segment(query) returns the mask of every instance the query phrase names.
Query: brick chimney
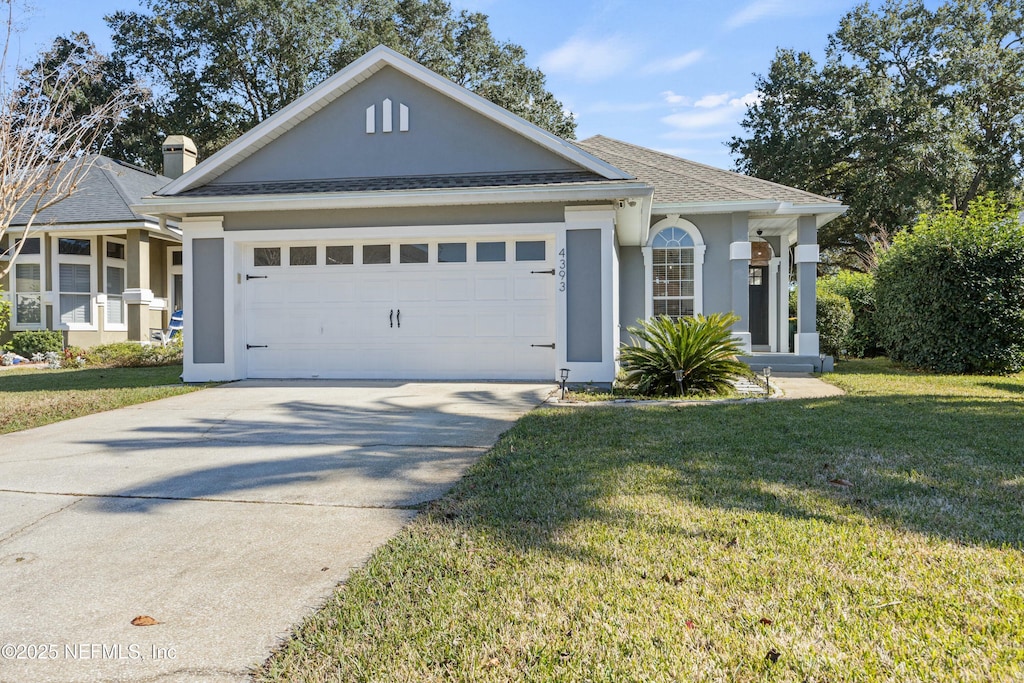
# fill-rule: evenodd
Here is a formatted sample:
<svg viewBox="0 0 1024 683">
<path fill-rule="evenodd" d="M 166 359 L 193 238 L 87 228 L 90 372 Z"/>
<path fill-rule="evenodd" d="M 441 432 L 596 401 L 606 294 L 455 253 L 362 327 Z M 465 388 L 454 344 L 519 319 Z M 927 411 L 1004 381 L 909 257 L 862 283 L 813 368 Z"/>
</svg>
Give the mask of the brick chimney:
<svg viewBox="0 0 1024 683">
<path fill-rule="evenodd" d="M 163 154 L 163 175 L 172 179 L 176 179 L 194 167 L 197 162 L 197 147 L 191 138 L 181 135 L 172 135 L 167 137 L 162 146 Z"/>
</svg>

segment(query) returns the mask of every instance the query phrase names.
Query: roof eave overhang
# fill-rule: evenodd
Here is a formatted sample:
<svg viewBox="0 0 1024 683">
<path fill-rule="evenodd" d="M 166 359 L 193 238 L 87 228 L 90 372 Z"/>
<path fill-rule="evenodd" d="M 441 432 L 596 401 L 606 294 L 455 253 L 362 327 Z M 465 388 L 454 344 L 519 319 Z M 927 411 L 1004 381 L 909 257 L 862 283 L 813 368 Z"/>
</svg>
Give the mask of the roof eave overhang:
<svg viewBox="0 0 1024 683">
<path fill-rule="evenodd" d="M 760 219 L 776 217 L 784 221 L 789 221 L 795 217 L 812 215 L 816 217 L 816 223 L 819 228 L 842 215 L 848 210 L 848 206 L 832 202 L 809 203 L 803 204 L 791 202 L 755 200 L 754 201 L 720 202 L 655 202 L 653 209 L 655 214 L 672 214 L 689 215 L 735 213 L 743 212 L 755 215 Z"/>
<path fill-rule="evenodd" d="M 648 185 L 634 181 L 581 184 L 577 186 L 539 187 L 535 186 L 449 190 L 368 191 L 364 192 L 276 194 L 217 197 L 195 197 L 155 196 L 145 197 L 133 209 L 150 215 L 176 217 L 192 215 L 264 211 L 355 209 L 531 203 L 546 203 L 604 201 L 649 197 L 653 189 Z"/>
</svg>

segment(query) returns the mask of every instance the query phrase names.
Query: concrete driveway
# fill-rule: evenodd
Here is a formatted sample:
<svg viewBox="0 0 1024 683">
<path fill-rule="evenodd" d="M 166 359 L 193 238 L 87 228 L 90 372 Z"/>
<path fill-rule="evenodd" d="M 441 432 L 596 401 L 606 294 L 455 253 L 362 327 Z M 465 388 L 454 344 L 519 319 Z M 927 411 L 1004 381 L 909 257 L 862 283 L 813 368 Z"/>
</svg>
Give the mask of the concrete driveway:
<svg viewBox="0 0 1024 683">
<path fill-rule="evenodd" d="M 510 384 L 290 381 L 247 381 L 0 437 L 0 681 L 243 681 L 302 618 L 318 607 L 336 585 L 416 514 L 416 506 L 443 494 L 513 421 L 546 398 L 551 386 Z M 145 614 L 160 623 L 134 627 L 130 621 Z"/>
</svg>

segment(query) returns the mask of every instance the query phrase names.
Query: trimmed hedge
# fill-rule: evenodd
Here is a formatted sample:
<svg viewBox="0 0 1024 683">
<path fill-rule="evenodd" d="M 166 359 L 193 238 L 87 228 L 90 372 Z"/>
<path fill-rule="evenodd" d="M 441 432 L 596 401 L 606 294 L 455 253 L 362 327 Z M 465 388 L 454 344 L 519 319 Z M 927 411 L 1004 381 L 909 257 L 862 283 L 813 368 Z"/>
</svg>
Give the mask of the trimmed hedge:
<svg viewBox="0 0 1024 683">
<path fill-rule="evenodd" d="M 948 206 L 934 215 L 922 215 L 913 229 L 899 234 L 881 259 L 876 278 L 877 324 L 883 346 L 894 361 L 913 367 L 944 373 L 1000 374 L 1018 372 L 1024 365 L 1024 234 L 1016 211 L 998 203 L 992 194 L 970 203 L 966 216 Z"/>
<path fill-rule="evenodd" d="M 816 309 L 817 327 L 819 335 L 819 348 L 822 353 L 836 357 L 845 349 L 844 345 L 854 321 L 854 315 L 849 301 L 844 296 L 819 288 L 816 298 Z"/>
<path fill-rule="evenodd" d="M 849 302 L 853 315 L 853 324 L 840 347 L 848 357 L 862 358 L 884 355 L 878 336 L 875 320 L 876 309 L 875 296 L 875 280 L 873 275 L 869 273 L 843 270 L 832 276 L 819 279 L 818 284 L 819 297 L 821 292 L 830 292 L 845 297 Z"/>
<path fill-rule="evenodd" d="M 58 331 L 45 330 L 16 332 L 13 336 L 9 346 L 13 352 L 25 358 L 30 359 L 37 353 L 44 354 L 48 352 L 62 352 L 64 347 L 62 333 Z"/>
<path fill-rule="evenodd" d="M 182 362 L 182 344 L 171 344 L 165 347 L 141 344 L 137 342 L 116 342 L 90 348 L 85 353 L 85 363 L 90 366 L 111 367 L 140 367 L 178 364 Z"/>
<path fill-rule="evenodd" d="M 9 328 L 8 327 L 11 317 L 11 303 L 3 299 L 0 299 L 0 334 Z M 0 293 L 2 293 L 2 288 L 0 288 Z"/>
<path fill-rule="evenodd" d="M 816 323 L 819 336 L 819 348 L 822 353 L 836 357 L 840 356 L 842 351 L 847 350 L 845 345 L 854 321 L 854 314 L 849 301 L 843 296 L 829 290 L 822 285 L 822 281 L 818 280 L 816 284 Z M 793 289 L 789 294 L 790 318 L 796 318 L 797 300 L 797 292 Z"/>
</svg>

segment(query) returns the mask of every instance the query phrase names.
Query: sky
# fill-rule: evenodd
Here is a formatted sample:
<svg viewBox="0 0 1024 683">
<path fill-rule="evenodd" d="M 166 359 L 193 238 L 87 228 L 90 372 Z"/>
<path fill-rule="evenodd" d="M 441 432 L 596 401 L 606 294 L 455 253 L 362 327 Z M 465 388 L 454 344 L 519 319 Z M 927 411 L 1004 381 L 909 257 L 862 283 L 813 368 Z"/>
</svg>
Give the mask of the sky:
<svg viewBox="0 0 1024 683">
<path fill-rule="evenodd" d="M 748 105 L 757 99 L 755 74 L 765 74 L 778 47 L 808 51 L 819 60 L 841 17 L 860 2 L 847 0 L 450 0 L 456 8 L 485 13 L 495 38 L 524 46 L 530 66 L 539 67 L 547 75 L 547 87 L 577 119 L 579 139 L 600 134 L 723 168 L 733 168 L 734 161 L 725 143 L 733 136 L 743 134 L 739 124 Z M 139 9 L 139 3 L 132 0 L 31 0 L 34 9 L 22 18 L 22 29 L 11 46 L 24 62 L 57 37 L 78 30 L 85 31 L 102 51 L 110 51 L 111 43 L 103 17 L 115 11 Z"/>
</svg>

